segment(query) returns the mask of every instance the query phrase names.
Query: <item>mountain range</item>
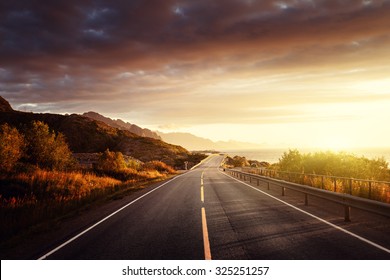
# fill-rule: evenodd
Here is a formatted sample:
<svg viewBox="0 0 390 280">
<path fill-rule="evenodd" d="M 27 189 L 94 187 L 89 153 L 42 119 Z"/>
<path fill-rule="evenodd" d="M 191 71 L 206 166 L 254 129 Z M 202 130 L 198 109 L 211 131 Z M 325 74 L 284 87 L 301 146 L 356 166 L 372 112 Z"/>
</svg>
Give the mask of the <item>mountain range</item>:
<svg viewBox="0 0 390 280">
<path fill-rule="evenodd" d="M 219 141 L 215 142 L 209 139 L 205 138 L 199 137 L 190 133 L 185 133 L 177 132 L 169 133 L 157 132 L 161 138 L 165 141 L 173 144 L 182 146 L 189 150 L 195 151 L 198 150 L 215 150 L 220 151 L 229 150 L 252 149 L 257 149 L 264 148 L 264 146 L 260 144 L 251 143 L 247 142 L 242 142 L 230 140 L 231 141 Z"/>
<path fill-rule="evenodd" d="M 95 120 L 103 122 L 109 126 L 128 131 L 140 136 L 154 138 L 171 144 L 178 145 L 192 151 L 214 150 L 255 149 L 261 148 L 265 146 L 252 143 L 233 141 L 219 141 L 215 142 L 209 139 L 196 136 L 190 133 L 174 132 L 171 133 L 155 132 L 124 121 L 120 119 L 115 120 L 95 112 L 88 112 L 81 115 Z"/>
<path fill-rule="evenodd" d="M 156 159 L 164 161 L 169 164 L 176 164 L 174 158 L 183 160 L 190 154 L 188 150 L 194 151 L 213 150 L 217 151 L 262 148 L 263 146 L 258 144 L 234 141 L 219 141 L 215 142 L 209 139 L 197 136 L 190 133 L 174 132 L 170 133 L 156 132 L 149 130 L 119 119 L 115 120 L 104 116 L 96 112 L 89 111 L 81 115 L 76 114 L 64 115 L 43 113 L 43 114 L 21 112 L 13 110 L 9 102 L 0 96 L 0 124 L 6 122 L 18 127 L 25 125 L 34 120 L 40 120 L 48 124 L 50 128 L 63 133 L 66 137 L 72 151 L 76 153 L 82 153 L 101 152 L 107 149 L 120 151 L 126 155 L 132 156 L 143 161 L 152 159 Z"/>
<path fill-rule="evenodd" d="M 156 133 L 148 129 L 139 127 L 139 126 L 124 121 L 120 119 L 116 119 L 116 120 L 106 117 L 98 113 L 90 111 L 83 114 L 83 116 L 99 121 L 103 122 L 112 127 L 124 130 L 127 130 L 137 135 L 144 137 L 148 137 L 160 140 L 162 140 L 160 136 Z"/>
</svg>

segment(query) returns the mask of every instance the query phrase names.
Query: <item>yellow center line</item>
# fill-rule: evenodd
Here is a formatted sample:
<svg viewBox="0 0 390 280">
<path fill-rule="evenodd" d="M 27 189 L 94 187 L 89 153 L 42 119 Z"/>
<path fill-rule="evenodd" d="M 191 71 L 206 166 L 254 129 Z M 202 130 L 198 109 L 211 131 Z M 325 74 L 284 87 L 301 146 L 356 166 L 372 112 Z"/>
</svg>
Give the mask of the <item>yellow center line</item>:
<svg viewBox="0 0 390 280">
<path fill-rule="evenodd" d="M 202 172 L 201 175 L 201 201 L 204 202 L 204 183 L 203 179 L 204 175 L 204 172 Z"/>
<path fill-rule="evenodd" d="M 211 260 L 211 255 L 209 239 L 208 233 L 206 216 L 205 209 L 203 206 L 201 210 L 202 216 L 202 222 L 203 236 L 204 246 L 205 260 Z"/>
</svg>

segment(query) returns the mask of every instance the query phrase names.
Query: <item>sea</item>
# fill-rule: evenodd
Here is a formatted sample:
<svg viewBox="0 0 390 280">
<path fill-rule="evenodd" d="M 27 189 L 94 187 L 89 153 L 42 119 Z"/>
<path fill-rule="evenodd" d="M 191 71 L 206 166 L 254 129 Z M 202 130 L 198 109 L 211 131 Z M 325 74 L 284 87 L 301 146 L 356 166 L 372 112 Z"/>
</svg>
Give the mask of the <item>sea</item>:
<svg viewBox="0 0 390 280">
<path fill-rule="evenodd" d="M 271 163 L 277 163 L 282 156 L 284 152 L 288 152 L 289 148 L 266 148 L 264 149 L 252 149 L 244 150 L 246 149 L 238 150 L 226 150 L 220 151 L 232 156 L 242 156 L 249 160 L 265 161 Z M 370 159 L 384 158 L 390 166 L 390 147 L 386 148 L 360 148 L 340 150 L 334 152 L 344 152 L 358 156 L 363 156 Z M 319 152 L 320 151 L 327 151 L 325 148 L 325 150 L 305 148 L 300 149 L 296 149 L 302 154 Z"/>
</svg>

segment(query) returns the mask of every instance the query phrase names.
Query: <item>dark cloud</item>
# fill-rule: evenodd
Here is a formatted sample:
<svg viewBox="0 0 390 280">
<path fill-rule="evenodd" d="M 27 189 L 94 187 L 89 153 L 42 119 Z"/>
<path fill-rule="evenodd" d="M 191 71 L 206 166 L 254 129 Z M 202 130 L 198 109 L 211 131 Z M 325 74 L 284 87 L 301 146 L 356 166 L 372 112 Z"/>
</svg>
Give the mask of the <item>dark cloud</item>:
<svg viewBox="0 0 390 280">
<path fill-rule="evenodd" d="M 106 58 L 117 51 L 130 57 L 143 53 L 158 52 L 159 48 L 166 50 L 184 47 L 198 46 L 198 44 L 227 43 L 237 39 L 244 41 L 264 41 L 274 39 L 284 40 L 294 38 L 304 40 L 311 36 L 336 37 L 341 35 L 358 36 L 371 36 L 370 32 L 381 33 L 387 30 L 389 1 L 365 1 L 370 4 L 364 5 L 359 1 L 310 1 L 306 0 L 282 1 L 242 1 L 235 0 L 213 1 L 160 1 L 156 0 L 114 1 L 50 1 L 44 4 L 39 1 L 14 1 L 1 7 L 1 29 L 3 39 L 0 58 L 13 61 L 21 55 L 28 56 L 45 56 L 56 57 L 61 54 L 66 56 L 81 55 L 88 57 L 101 56 Z"/>
<path fill-rule="evenodd" d="M 144 99 L 134 95 L 149 93 L 156 97 L 158 92 L 165 94 L 172 90 L 187 90 L 180 83 L 191 86 L 190 77 L 202 71 L 210 75 L 221 75 L 222 72 L 239 75 L 242 70 L 253 71 L 267 69 L 288 69 L 336 62 L 351 63 L 362 54 L 372 53 L 376 48 L 385 56 L 384 47 L 389 45 L 388 30 L 390 23 L 390 1 L 382 0 L 345 1 L 331 0 L 287 0 L 283 1 L 225 0 L 218 1 L 202 0 L 193 1 L 187 0 L 125 0 L 103 1 L 96 0 L 58 1 L 19 0 L 15 1 L 0 1 L 0 93 L 18 103 L 30 101 L 39 103 L 102 100 L 108 95 L 118 99 L 131 96 L 130 100 Z M 162 83 L 156 86 L 156 80 Z"/>
</svg>

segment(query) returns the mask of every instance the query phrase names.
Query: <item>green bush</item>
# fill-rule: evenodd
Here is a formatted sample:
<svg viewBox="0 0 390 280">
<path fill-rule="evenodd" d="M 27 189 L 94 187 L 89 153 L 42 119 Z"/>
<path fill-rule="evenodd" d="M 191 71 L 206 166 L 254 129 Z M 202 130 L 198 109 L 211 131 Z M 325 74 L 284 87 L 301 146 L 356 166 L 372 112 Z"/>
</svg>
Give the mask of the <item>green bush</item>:
<svg viewBox="0 0 390 280">
<path fill-rule="evenodd" d="M 279 159 L 279 164 L 280 170 L 284 171 L 293 172 L 303 172 L 304 170 L 303 161 L 303 157 L 298 150 L 294 149 L 296 150 L 289 150 L 288 152 L 284 152 L 281 159 Z"/>
<path fill-rule="evenodd" d="M 310 174 L 317 174 L 361 179 L 380 180 L 386 181 L 390 180 L 388 165 L 384 158 L 370 159 L 343 152 L 335 153 L 331 151 L 302 154 L 297 150 L 290 150 L 284 153 L 276 166 L 282 171 L 295 172 Z"/>
</svg>

